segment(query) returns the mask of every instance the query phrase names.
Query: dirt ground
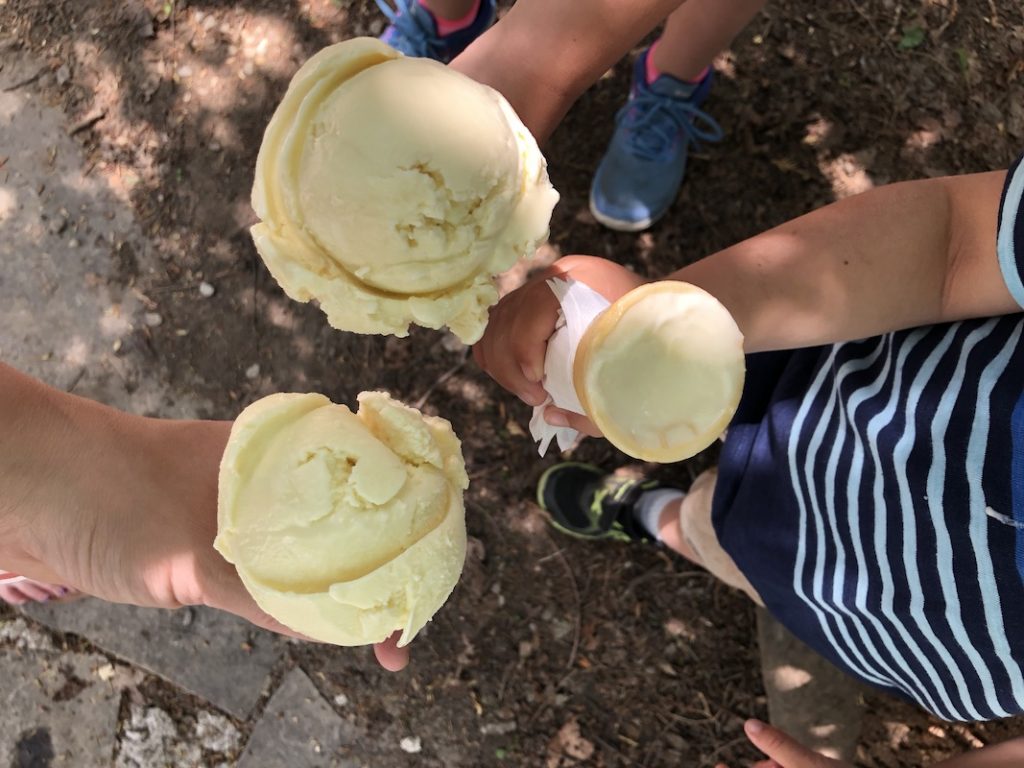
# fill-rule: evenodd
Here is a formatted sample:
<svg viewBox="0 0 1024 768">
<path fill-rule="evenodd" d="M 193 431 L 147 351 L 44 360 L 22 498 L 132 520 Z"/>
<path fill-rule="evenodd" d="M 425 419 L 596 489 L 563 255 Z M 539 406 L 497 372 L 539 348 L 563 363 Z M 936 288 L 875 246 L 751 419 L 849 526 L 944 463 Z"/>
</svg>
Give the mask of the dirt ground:
<svg viewBox="0 0 1024 768">
<path fill-rule="evenodd" d="M 248 402 L 275 391 L 319 391 L 351 405 L 361 389 L 380 388 L 451 421 L 463 440 L 473 483 L 467 499 L 471 549 L 466 574 L 453 599 L 415 645 L 415 666 L 399 679 L 353 669 L 342 649 L 294 647 L 293 656 L 330 700 L 342 691 L 374 718 L 404 720 L 412 733 L 449 732 L 480 765 L 709 766 L 721 758 L 739 767 L 755 756 L 741 736 L 745 716 L 766 716 L 751 606 L 703 573 L 654 549 L 576 543 L 551 534 L 530 499 L 537 476 L 557 458 L 538 459 L 527 433 L 528 411 L 477 370 L 463 347 L 441 333 L 415 330 L 409 340 L 354 336 L 330 330 L 318 309 L 289 302 L 260 263 L 246 231 L 253 218 L 248 201 L 255 158 L 264 126 L 296 67 L 320 47 L 351 36 L 380 33 L 383 23 L 373 3 L 346 0 L 122 0 L 0 0 L 1 36 L 47 63 L 33 82 L 68 114 L 95 174 L 104 175 L 133 206 L 146 240 L 111 245 L 116 282 L 139 295 L 164 322 L 137 330 L 132 342 L 149 351 L 154 372 L 215 406 L 203 417 L 232 418 Z M 616 234 L 599 227 L 586 209 L 587 188 L 628 85 L 629 63 L 620 64 L 582 98 L 546 147 L 553 182 L 562 194 L 543 256 L 583 252 L 613 258 L 654 276 L 842 196 L 893 181 L 1006 167 L 1024 145 L 1024 10 L 1016 0 L 853 0 L 824 4 L 801 0 L 774 0 L 716 65 L 720 75 L 708 108 L 726 129 L 726 140 L 694 156 L 680 198 L 667 220 L 643 235 Z M 919 766 L 962 749 L 1024 733 L 1024 720 L 969 726 L 943 724 L 900 702 L 872 695 L 859 760 L 865 766 Z M 573 455 L 614 469 L 631 463 L 605 443 L 590 441 Z M 708 455 L 658 472 L 688 481 L 715 458 Z M 155 249 L 162 269 L 140 271 L 136 253 Z M 192 702 L 182 696 L 175 709 L 186 714 Z M 211 298 L 198 292 L 204 281 L 216 290 Z M 372 692 L 391 692 L 385 706 Z"/>
</svg>

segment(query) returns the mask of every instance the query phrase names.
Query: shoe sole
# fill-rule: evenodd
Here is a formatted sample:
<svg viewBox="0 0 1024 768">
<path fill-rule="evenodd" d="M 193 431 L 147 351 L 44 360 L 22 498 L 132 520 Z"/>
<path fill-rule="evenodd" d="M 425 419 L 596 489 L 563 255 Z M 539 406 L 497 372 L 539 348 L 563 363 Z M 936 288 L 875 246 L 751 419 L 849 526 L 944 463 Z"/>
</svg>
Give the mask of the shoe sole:
<svg viewBox="0 0 1024 768">
<path fill-rule="evenodd" d="M 620 220 L 609 216 L 599 211 L 595 205 L 593 199 L 589 200 L 589 209 L 591 213 L 598 222 L 604 226 L 612 230 L 627 233 L 633 233 L 642 231 L 651 227 L 656 219 L 649 217 L 639 221 Z"/>
</svg>

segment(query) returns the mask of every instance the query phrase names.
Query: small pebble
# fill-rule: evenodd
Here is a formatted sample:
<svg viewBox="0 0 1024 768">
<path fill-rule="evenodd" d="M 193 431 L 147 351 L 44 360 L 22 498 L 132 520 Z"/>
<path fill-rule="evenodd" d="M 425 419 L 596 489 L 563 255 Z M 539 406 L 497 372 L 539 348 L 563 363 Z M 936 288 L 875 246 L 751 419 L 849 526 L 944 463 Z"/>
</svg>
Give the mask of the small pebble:
<svg viewBox="0 0 1024 768">
<path fill-rule="evenodd" d="M 113 665 L 109 663 L 100 667 L 95 671 L 100 680 L 107 682 L 111 680 L 115 675 L 115 669 Z"/>
<path fill-rule="evenodd" d="M 416 754 L 422 751 L 422 743 L 421 738 L 417 736 L 418 737 L 406 737 L 400 740 L 400 748 L 405 752 L 411 754 Z"/>
<path fill-rule="evenodd" d="M 507 735 L 516 731 L 518 726 L 515 720 L 485 724 L 479 727 L 481 735 L 488 736 L 496 736 Z"/>
<path fill-rule="evenodd" d="M 339 707 L 344 707 L 348 705 L 349 699 L 346 694 L 340 693 L 335 696 L 333 700 L 335 705 Z"/>
<path fill-rule="evenodd" d="M 213 285 L 203 280 L 199 285 L 198 289 L 201 296 L 205 298 L 209 298 L 213 296 L 215 292 L 215 289 Z"/>
<path fill-rule="evenodd" d="M 258 363 L 250 366 L 246 369 L 245 374 L 246 377 L 251 380 L 256 379 L 260 374 L 260 366 Z"/>
<path fill-rule="evenodd" d="M 159 313 L 153 312 L 148 312 L 144 314 L 144 319 L 147 326 L 152 327 L 159 327 L 163 322 L 163 318 Z"/>
</svg>

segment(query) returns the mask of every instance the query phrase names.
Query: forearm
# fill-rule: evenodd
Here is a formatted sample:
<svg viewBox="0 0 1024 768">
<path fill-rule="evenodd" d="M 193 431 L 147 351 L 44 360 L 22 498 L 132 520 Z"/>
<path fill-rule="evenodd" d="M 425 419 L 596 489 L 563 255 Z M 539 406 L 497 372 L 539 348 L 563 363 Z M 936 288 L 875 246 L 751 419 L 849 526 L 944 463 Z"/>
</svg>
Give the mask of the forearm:
<svg viewBox="0 0 1024 768">
<path fill-rule="evenodd" d="M 67 418 L 61 408 L 55 391 L 8 366 L 0 363 L 0 440 L 0 557 L 9 564 L 9 558 L 16 554 L 20 531 L 27 525 L 22 515 L 25 500 L 42 479 L 39 475 L 40 467 L 58 462 L 62 455 L 61 436 L 70 432 Z"/>
<path fill-rule="evenodd" d="M 45 581 L 55 581 L 38 555 L 43 538 L 73 524 L 68 516 L 76 517 L 75 524 L 103 503 L 110 503 L 114 495 L 104 482 L 116 477 L 118 489 L 130 484 L 129 478 L 138 471 L 139 455 L 135 439 L 144 420 L 104 406 L 100 403 L 56 389 L 0 363 L 0 483 L 0 566 Z"/>
<path fill-rule="evenodd" d="M 504 95 L 539 141 L 545 141 L 575 100 L 632 47 L 679 5 L 679 0 L 594 0 L 582 6 L 570 0 L 518 0 L 508 14 L 451 63 L 452 67 L 477 80 L 493 87 Z"/>
<path fill-rule="evenodd" d="M 669 277 L 693 283 L 715 295 L 732 313 L 745 336 L 747 352 L 802 347 L 863 338 L 895 330 L 974 317 L 993 316 L 1019 311 L 1000 275 L 996 254 L 996 213 L 1005 173 L 991 173 L 891 185 L 830 205 L 678 270 Z"/>
<path fill-rule="evenodd" d="M 0 475 L 0 567 L 18 570 L 34 547 L 34 539 L 43 519 L 52 509 L 82 510 L 86 503 L 81 491 L 96 467 L 95 457 L 103 458 L 108 439 L 111 444 L 117 442 L 117 436 L 132 418 L 92 401 L 56 390 L 0 362 Z"/>
</svg>

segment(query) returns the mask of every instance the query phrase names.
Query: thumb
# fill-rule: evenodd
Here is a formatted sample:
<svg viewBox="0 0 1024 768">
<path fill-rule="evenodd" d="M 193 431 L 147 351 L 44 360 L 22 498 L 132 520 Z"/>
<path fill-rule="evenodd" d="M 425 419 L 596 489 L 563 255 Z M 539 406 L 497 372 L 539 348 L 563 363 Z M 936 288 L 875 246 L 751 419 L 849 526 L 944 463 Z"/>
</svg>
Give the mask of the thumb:
<svg viewBox="0 0 1024 768">
<path fill-rule="evenodd" d="M 213 577 L 201 579 L 202 603 L 208 606 L 234 614 L 261 628 L 280 634 L 312 642 L 311 639 L 291 629 L 275 619 L 261 609 L 246 589 L 232 566 L 213 568 Z"/>
<path fill-rule="evenodd" d="M 384 669 L 393 672 L 399 672 L 408 665 L 410 655 L 408 646 L 400 648 L 397 645 L 402 633 L 396 630 L 389 638 L 382 642 L 374 645 L 374 652 L 378 662 Z"/>
<path fill-rule="evenodd" d="M 785 768 L 837 768 L 842 764 L 823 756 L 807 748 L 786 733 L 780 730 L 755 719 L 746 721 L 744 728 L 746 734 L 754 746 Z"/>
</svg>

